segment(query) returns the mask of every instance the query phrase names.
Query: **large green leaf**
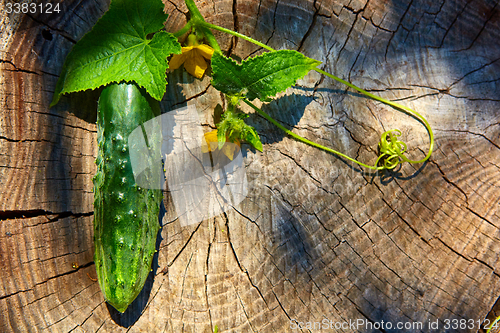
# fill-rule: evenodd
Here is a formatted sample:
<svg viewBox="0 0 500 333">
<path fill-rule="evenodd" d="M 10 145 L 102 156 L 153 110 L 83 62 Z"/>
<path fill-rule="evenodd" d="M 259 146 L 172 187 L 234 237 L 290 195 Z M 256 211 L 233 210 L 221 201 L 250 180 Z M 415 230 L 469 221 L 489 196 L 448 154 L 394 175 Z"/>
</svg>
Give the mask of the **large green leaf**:
<svg viewBox="0 0 500 333">
<path fill-rule="evenodd" d="M 280 50 L 266 53 L 260 56 L 248 59 L 239 64 L 233 60 L 215 52 L 212 58 L 212 64 L 213 78 L 212 85 L 217 89 L 228 95 L 245 97 L 251 100 L 257 98 L 264 100 L 281 92 L 293 85 L 296 81 L 304 76 L 311 70 L 318 66 L 321 62 L 307 57 L 297 51 L 289 50 Z"/>
<path fill-rule="evenodd" d="M 56 104 L 62 94 L 95 88 L 112 82 L 129 81 L 134 81 L 148 92 L 153 98 L 160 100 L 166 90 L 166 70 L 168 66 L 167 58 L 171 53 L 181 53 L 181 46 L 173 35 L 164 31 L 159 32 L 168 15 L 163 12 L 164 6 L 161 0 L 112 0 L 109 9 L 90 31 L 75 45 L 67 57 L 57 84 L 51 106 Z M 155 33 L 150 40 L 148 34 Z"/>
</svg>

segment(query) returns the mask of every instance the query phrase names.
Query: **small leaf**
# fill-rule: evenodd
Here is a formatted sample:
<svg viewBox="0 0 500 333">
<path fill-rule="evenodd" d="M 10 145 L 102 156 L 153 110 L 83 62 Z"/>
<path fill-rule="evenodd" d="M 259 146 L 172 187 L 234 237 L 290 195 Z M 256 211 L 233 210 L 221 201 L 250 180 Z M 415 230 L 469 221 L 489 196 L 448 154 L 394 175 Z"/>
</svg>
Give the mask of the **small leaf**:
<svg viewBox="0 0 500 333">
<path fill-rule="evenodd" d="M 263 147 L 260 139 L 253 127 L 249 126 L 251 129 L 247 134 L 245 140 L 249 143 L 256 149 L 262 152 L 263 151 Z"/>
<path fill-rule="evenodd" d="M 221 122 L 217 124 L 217 134 L 220 150 L 226 141 L 234 142 L 239 141 L 245 141 L 250 144 L 256 149 L 263 152 L 263 146 L 257 133 L 253 127 L 245 123 L 243 119 L 249 116 L 243 113 L 237 113 L 227 109 L 222 115 Z"/>
<path fill-rule="evenodd" d="M 160 100 L 166 90 L 166 70 L 168 66 L 167 58 L 171 53 L 181 53 L 181 47 L 176 38 L 171 34 L 163 31 L 159 32 L 168 15 L 163 12 L 164 4 L 159 0 L 112 0 L 109 9 L 95 25 L 73 48 L 66 59 L 59 79 L 57 83 L 51 106 L 55 105 L 63 94 L 84 90 L 91 89 L 114 82 L 127 81 L 134 81 L 148 92 L 153 98 Z M 148 39 L 148 35 L 156 32 L 152 39 Z"/>
<path fill-rule="evenodd" d="M 226 133 L 229 129 L 229 126 L 221 126 L 217 133 L 218 149 L 222 149 L 226 141 Z"/>
<path fill-rule="evenodd" d="M 285 90 L 295 84 L 297 80 L 303 77 L 311 70 L 318 66 L 321 62 L 307 57 L 297 51 L 291 50 L 280 50 L 266 53 L 260 56 L 248 59 L 239 64 L 233 60 L 215 52 L 212 58 L 212 65 L 213 77 L 212 84 L 215 88 L 228 95 L 235 96 L 245 97 L 251 100 L 257 98 L 265 100 Z"/>
</svg>

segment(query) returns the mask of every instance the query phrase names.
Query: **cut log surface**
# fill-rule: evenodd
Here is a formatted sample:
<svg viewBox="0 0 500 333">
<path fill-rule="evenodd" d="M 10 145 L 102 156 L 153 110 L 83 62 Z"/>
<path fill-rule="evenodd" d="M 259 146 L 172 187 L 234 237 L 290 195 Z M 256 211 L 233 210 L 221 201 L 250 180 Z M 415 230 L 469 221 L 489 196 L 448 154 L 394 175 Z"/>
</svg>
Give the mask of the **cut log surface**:
<svg viewBox="0 0 500 333">
<path fill-rule="evenodd" d="M 500 4 L 494 0 L 270 0 L 196 1 L 207 21 L 244 33 L 277 49 L 294 49 L 323 62 L 319 67 L 378 95 L 413 108 L 429 119 L 437 141 L 431 160 L 421 165 L 404 165 L 394 172 L 371 173 L 339 158 L 289 138 L 250 110 L 247 122 L 258 130 L 264 146 L 263 153 L 242 145 L 249 190 L 246 200 L 217 217 L 184 227 L 178 222 L 167 191 L 159 251 L 143 292 L 123 315 L 106 304 L 96 280 L 93 258 L 93 204 L 92 181 L 97 153 L 95 115 L 98 93 L 66 96 L 56 107 L 48 108 L 65 58 L 73 46 L 107 10 L 109 2 L 99 0 L 61 1 L 59 14 L 7 14 L 2 0 L 0 31 L 0 185 L 0 332 L 213 332 L 216 325 L 223 332 L 477 332 L 500 296 Z M 370 164 L 376 160 L 378 139 L 385 130 L 399 127 L 412 159 L 422 159 L 430 142 L 425 128 L 412 117 L 362 96 L 343 85 L 312 72 L 273 101 L 261 107 L 293 132 Z M 215 105 L 224 103 L 207 76 L 198 81 L 181 69 L 168 74 L 167 92 L 161 104 L 163 111 L 194 104 L 207 131 L 215 128 L 212 116 Z M 263 53 L 256 45 L 216 32 L 221 48 L 239 59 Z M 182 0 L 164 1 L 168 12 L 167 31 L 177 31 L 186 21 L 187 10 Z"/>
</svg>

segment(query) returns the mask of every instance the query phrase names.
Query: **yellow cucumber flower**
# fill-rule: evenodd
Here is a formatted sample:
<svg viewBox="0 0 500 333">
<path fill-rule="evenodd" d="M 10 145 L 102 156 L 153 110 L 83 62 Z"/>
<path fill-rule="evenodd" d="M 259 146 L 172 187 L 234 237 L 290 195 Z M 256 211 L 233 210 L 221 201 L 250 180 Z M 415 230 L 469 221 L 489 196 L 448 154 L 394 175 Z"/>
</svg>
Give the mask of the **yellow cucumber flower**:
<svg viewBox="0 0 500 333">
<path fill-rule="evenodd" d="M 207 142 L 202 142 L 202 153 L 213 152 L 218 150 L 217 130 L 215 130 L 204 134 L 205 140 Z M 235 152 L 241 147 L 240 141 L 235 140 L 234 144 L 224 144 L 221 150 L 230 160 L 233 160 Z"/>
<path fill-rule="evenodd" d="M 190 35 L 188 38 L 188 46 L 182 48 L 182 54 L 174 54 L 170 61 L 169 66 L 170 70 L 174 70 L 178 68 L 184 63 L 184 67 L 188 73 L 199 79 L 203 77 L 204 73 L 208 66 L 206 60 L 210 60 L 213 54 L 214 50 L 210 46 L 203 44 L 198 44 L 194 35 Z"/>
</svg>

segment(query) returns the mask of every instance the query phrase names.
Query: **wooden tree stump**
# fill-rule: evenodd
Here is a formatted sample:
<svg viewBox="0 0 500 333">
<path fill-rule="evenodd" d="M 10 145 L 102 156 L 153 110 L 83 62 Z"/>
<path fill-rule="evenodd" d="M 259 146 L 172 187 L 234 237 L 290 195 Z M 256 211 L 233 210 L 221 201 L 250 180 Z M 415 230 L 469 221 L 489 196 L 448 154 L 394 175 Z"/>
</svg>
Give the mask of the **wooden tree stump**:
<svg viewBox="0 0 500 333">
<path fill-rule="evenodd" d="M 48 108 L 66 54 L 109 7 L 106 1 L 60 1 L 60 14 L 7 14 L 3 1 L 0 28 L 0 179 L 3 190 L 0 205 L 0 332 L 212 332 L 216 324 L 221 332 L 319 332 L 325 330 L 306 322 L 333 325 L 332 332 L 476 332 L 500 295 L 500 219 L 499 215 L 500 177 L 500 6 L 496 0 L 393 1 L 295 0 L 271 0 L 197 1 L 205 20 L 247 34 L 277 49 L 295 49 L 323 62 L 321 68 L 385 98 L 405 104 L 423 114 L 434 128 L 437 143 L 430 161 L 421 165 L 405 165 L 395 172 L 370 173 L 329 154 L 290 139 L 262 118 L 251 114 L 247 122 L 257 128 L 264 145 L 263 154 L 243 145 L 250 194 L 240 205 L 215 218 L 182 228 L 168 199 L 159 249 L 152 272 L 141 295 L 122 316 L 105 303 L 94 274 L 92 218 L 93 214 L 92 178 L 95 171 L 96 141 L 95 110 L 98 92 L 65 97 L 57 107 Z M 380 133 L 399 127 L 414 159 L 423 158 L 429 143 L 425 129 L 417 120 L 365 97 L 315 72 L 262 108 L 294 132 L 370 164 L 374 162 Z M 162 105 L 164 111 L 194 103 L 207 129 L 214 128 L 212 113 L 222 96 L 211 86 L 208 75 L 198 81 L 179 69 L 168 75 L 169 83 Z M 216 32 L 222 49 L 240 58 L 261 53 L 261 48 Z M 187 10 L 182 0 L 166 1 L 168 31 L 177 31 L 186 21 Z M 422 326 L 396 330 L 397 323 Z M 363 319 L 361 327 L 340 325 Z M 439 320 L 439 329 L 428 326 Z M 302 330 L 294 330 L 301 321 Z"/>
</svg>

